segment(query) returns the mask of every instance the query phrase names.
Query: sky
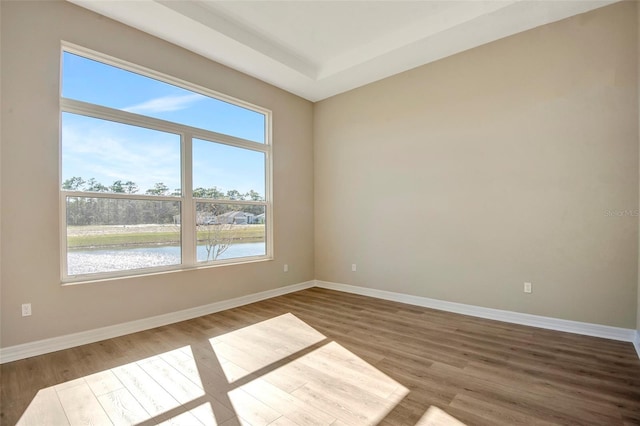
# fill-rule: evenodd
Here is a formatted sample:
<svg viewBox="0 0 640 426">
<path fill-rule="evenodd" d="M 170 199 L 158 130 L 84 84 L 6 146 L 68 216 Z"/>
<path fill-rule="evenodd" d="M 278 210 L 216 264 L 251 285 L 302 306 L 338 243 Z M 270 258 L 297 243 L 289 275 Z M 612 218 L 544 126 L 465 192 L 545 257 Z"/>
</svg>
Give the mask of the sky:
<svg viewBox="0 0 640 426">
<path fill-rule="evenodd" d="M 230 135 L 264 143 L 265 118 L 262 114 L 140 75 L 69 53 L 63 52 L 62 97 L 96 104 Z M 91 178 L 107 186 L 118 180 L 136 182 L 141 194 L 161 181 L 172 190 L 180 188 L 180 137 L 174 134 L 117 123 L 64 112 L 62 116 L 62 181 L 77 176 L 87 180 Z M 264 153 L 193 139 L 194 188 L 215 186 L 225 191 L 235 189 L 243 193 L 253 190 L 264 195 L 265 158 Z"/>
</svg>

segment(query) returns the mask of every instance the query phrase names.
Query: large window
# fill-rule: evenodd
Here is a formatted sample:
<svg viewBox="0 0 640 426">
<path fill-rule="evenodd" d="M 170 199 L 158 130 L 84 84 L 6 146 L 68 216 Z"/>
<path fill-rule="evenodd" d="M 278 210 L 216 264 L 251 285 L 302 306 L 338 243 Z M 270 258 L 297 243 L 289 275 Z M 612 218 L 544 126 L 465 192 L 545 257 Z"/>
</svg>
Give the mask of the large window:
<svg viewBox="0 0 640 426">
<path fill-rule="evenodd" d="M 268 259 L 272 257 L 271 224 L 271 169 L 270 112 L 180 80 L 65 43 L 62 50 L 61 131 L 61 213 L 62 280 L 68 282 L 123 276 L 166 270 Z"/>
</svg>

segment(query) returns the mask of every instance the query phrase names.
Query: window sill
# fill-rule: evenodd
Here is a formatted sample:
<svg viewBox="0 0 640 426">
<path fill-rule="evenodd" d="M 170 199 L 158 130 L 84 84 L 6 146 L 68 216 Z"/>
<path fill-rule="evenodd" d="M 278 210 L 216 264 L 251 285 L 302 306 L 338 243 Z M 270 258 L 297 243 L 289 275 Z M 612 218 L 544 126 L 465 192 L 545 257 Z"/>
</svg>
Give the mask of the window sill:
<svg viewBox="0 0 640 426">
<path fill-rule="evenodd" d="M 61 280 L 62 287 L 105 282 L 109 282 L 117 280 L 133 279 L 151 276 L 163 275 L 184 272 L 223 267 L 227 266 L 244 265 L 254 263 L 259 263 L 273 261 L 273 256 L 256 256 L 256 257 L 233 259 L 211 263 L 202 262 L 192 266 L 150 268 L 138 270 L 140 272 L 124 271 L 117 271 L 123 274 L 109 273 L 86 275 Z"/>
</svg>

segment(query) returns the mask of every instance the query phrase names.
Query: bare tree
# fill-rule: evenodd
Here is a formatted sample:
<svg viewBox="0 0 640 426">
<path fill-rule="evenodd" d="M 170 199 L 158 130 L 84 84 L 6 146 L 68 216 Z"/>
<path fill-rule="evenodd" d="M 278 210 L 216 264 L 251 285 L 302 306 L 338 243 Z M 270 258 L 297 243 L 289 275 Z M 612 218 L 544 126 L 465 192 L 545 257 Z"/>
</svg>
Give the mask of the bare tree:
<svg viewBox="0 0 640 426">
<path fill-rule="evenodd" d="M 198 237 L 204 237 L 205 247 L 207 254 L 207 261 L 217 260 L 231 245 L 235 238 L 234 225 L 230 224 L 203 224 L 198 226 Z"/>
</svg>

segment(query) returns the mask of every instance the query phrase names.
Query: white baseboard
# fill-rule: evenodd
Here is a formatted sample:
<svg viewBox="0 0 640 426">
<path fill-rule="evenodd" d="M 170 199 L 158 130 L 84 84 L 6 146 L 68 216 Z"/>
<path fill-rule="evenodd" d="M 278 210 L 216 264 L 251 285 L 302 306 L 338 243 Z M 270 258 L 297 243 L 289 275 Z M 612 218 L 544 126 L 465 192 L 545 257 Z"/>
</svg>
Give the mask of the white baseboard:
<svg viewBox="0 0 640 426">
<path fill-rule="evenodd" d="M 137 332 L 178 322 L 260 301 L 309 288 L 315 286 L 315 280 L 265 291 L 227 300 L 143 319 L 101 328 L 27 343 L 4 348 L 0 348 L 0 364 L 82 345 Z"/>
<path fill-rule="evenodd" d="M 351 293 L 435 309 L 477 317 L 536 327 L 554 330 L 629 342 L 634 342 L 640 358 L 640 339 L 637 330 L 560 319 L 476 306 L 387 291 L 349 285 L 316 280 L 316 286 L 323 288 Z"/>
<path fill-rule="evenodd" d="M 629 329 L 579 322 L 476 306 L 381 290 L 317 280 L 310 281 L 270 290 L 157 316 L 87 331 L 27 343 L 4 348 L 0 348 L 0 364 L 95 342 L 170 324 L 210 314 L 317 286 L 323 288 L 372 297 L 483 318 L 548 329 L 611 339 L 632 342 L 640 358 L 640 331 Z"/>
</svg>

